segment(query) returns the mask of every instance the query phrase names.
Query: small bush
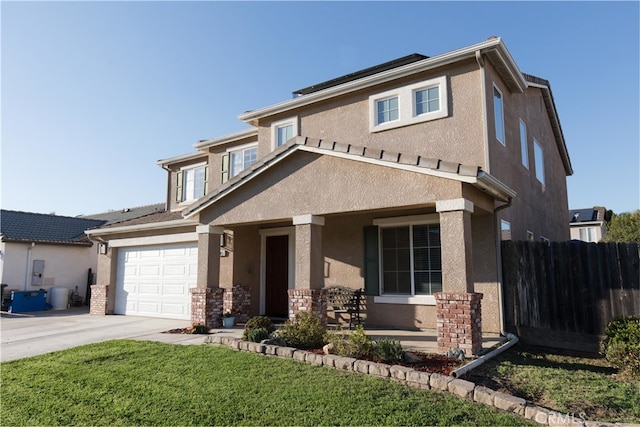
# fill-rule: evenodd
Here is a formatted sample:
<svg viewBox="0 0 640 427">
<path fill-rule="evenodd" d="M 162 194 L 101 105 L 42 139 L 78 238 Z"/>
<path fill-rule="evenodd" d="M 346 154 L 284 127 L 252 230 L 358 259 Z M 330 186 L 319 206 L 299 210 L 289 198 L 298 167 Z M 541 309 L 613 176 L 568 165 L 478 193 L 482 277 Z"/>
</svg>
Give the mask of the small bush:
<svg viewBox="0 0 640 427">
<path fill-rule="evenodd" d="M 266 329 L 261 327 L 259 328 L 255 328 L 250 330 L 247 335 L 247 340 L 253 342 L 259 343 L 263 340 L 268 339 L 270 335 L 270 332 Z"/>
<path fill-rule="evenodd" d="M 334 346 L 334 350 L 337 355 L 361 359 L 373 358 L 375 354 L 376 343 L 370 337 L 366 335 L 362 326 L 358 325 L 353 333 L 343 332 L 337 332 L 330 334 L 328 339 Z"/>
<path fill-rule="evenodd" d="M 249 332 L 254 329 L 262 328 L 267 330 L 269 336 L 275 329 L 271 319 L 265 316 L 256 316 L 251 318 L 246 322 L 242 337 L 245 341 L 249 339 Z"/>
<path fill-rule="evenodd" d="M 640 316 L 628 316 L 612 320 L 605 329 L 606 338 L 601 345 L 601 351 L 607 360 L 622 371 L 627 373 L 636 378 L 640 378 Z"/>
<path fill-rule="evenodd" d="M 322 324 L 320 320 L 315 314 L 307 312 L 301 312 L 292 319 L 287 320 L 283 327 L 279 332 L 278 337 L 283 339 L 286 343 L 289 346 L 301 349 L 321 348 L 326 342 L 326 329 Z"/>
<path fill-rule="evenodd" d="M 402 360 L 404 355 L 404 351 L 402 348 L 400 341 L 394 339 L 388 338 L 383 338 L 376 341 L 376 354 L 377 358 L 390 363 L 396 363 Z"/>
</svg>

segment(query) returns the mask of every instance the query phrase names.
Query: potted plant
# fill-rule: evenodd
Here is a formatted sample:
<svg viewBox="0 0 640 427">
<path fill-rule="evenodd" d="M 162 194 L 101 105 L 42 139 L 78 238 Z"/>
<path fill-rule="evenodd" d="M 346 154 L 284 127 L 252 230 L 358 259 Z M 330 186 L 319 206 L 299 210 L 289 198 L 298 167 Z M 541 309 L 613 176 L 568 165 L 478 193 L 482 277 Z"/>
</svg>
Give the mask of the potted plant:
<svg viewBox="0 0 640 427">
<path fill-rule="evenodd" d="M 235 323 L 236 315 L 231 310 L 227 310 L 223 315 L 223 327 L 225 328 L 229 328 L 233 327 Z"/>
</svg>

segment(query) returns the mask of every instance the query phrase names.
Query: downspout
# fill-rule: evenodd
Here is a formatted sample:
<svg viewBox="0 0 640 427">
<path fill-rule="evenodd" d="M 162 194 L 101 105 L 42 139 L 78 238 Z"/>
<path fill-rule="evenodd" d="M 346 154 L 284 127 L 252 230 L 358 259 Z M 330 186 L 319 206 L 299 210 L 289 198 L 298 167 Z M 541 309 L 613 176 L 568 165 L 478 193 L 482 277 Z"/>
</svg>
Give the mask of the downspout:
<svg viewBox="0 0 640 427">
<path fill-rule="evenodd" d="M 491 172 L 489 152 L 489 142 L 487 118 L 486 80 L 486 75 L 483 58 L 481 53 L 478 49 L 475 53 L 475 57 L 479 67 L 481 80 L 480 84 L 481 90 L 482 116 L 484 151 L 484 162 L 485 164 L 483 170 L 488 173 Z"/>
<path fill-rule="evenodd" d="M 513 334 L 507 334 L 508 341 L 501 346 L 463 366 L 462 367 L 451 372 L 450 375 L 455 378 L 458 378 L 473 369 L 508 349 L 519 342 L 519 339 Z"/>
<path fill-rule="evenodd" d="M 503 278 L 502 269 L 501 246 L 501 233 L 495 232 L 496 240 L 497 274 L 498 288 L 499 318 L 499 322 L 500 334 L 503 336 L 507 336 L 505 328 L 504 316 L 503 293 Z M 508 208 L 512 205 L 512 198 L 509 196 L 508 202 L 494 210 L 495 223 L 496 231 L 500 231 L 501 227 L 499 222 L 500 220 L 498 214 L 501 210 Z"/>
<path fill-rule="evenodd" d="M 32 250 L 35 246 L 35 242 L 31 242 L 27 249 L 26 265 L 25 272 L 24 291 L 27 291 L 28 289 L 29 269 L 31 252 Z"/>
<path fill-rule="evenodd" d="M 171 170 L 167 167 L 165 165 L 161 165 L 161 168 L 167 171 L 167 188 L 166 193 L 165 210 L 169 210 L 170 203 L 171 197 L 171 186 L 172 182 L 171 177 Z"/>
</svg>

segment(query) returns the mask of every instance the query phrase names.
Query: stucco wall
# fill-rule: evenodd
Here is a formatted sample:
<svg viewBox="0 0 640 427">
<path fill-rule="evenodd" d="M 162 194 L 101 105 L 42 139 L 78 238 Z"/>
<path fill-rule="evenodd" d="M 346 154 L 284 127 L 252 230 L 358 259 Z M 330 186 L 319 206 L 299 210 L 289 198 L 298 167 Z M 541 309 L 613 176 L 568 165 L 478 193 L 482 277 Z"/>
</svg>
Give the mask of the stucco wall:
<svg viewBox="0 0 640 427">
<path fill-rule="evenodd" d="M 222 225 L 289 219 L 294 216 L 310 214 L 319 215 L 409 206 L 432 205 L 438 200 L 460 197 L 462 184 L 456 181 L 339 158 L 300 151 L 279 163 L 277 167 L 264 173 L 239 189 L 218 201 L 200 214 L 200 222 Z"/>
<path fill-rule="evenodd" d="M 89 267 L 95 274 L 97 267 L 97 249 L 95 245 L 91 247 L 43 244 L 37 243 L 29 252 L 29 261 L 27 265 L 27 253 L 31 243 L 14 243 L 6 242 L 2 251 L 2 283 L 8 284 L 7 289 L 26 291 L 42 289 L 50 289 L 54 287 L 65 287 L 75 291 L 77 285 L 78 292 L 84 299 L 86 295 L 86 289 Z M 32 279 L 33 260 L 44 260 L 45 264 L 43 279 L 43 285 L 32 286 Z M 25 286 L 25 272 L 28 280 Z"/>
<path fill-rule="evenodd" d="M 532 231 L 536 240 L 543 236 L 553 241 L 564 241 L 569 239 L 569 228 L 566 214 L 568 207 L 566 181 L 566 172 L 563 165 L 543 99 L 541 89 L 537 88 L 528 88 L 525 93 L 512 93 L 501 82 L 491 65 L 487 62 L 486 86 L 487 90 L 490 173 L 516 191 L 517 195 L 513 201 L 512 206 L 502 211 L 501 218 L 511 223 L 511 232 L 512 240 L 526 240 L 528 231 Z M 503 95 L 505 138 L 505 146 L 496 139 L 493 105 L 493 88 L 494 82 Z M 544 151 L 544 165 L 545 185 L 541 184 L 536 177 L 533 138 L 538 141 Z M 529 168 L 525 168 L 522 163 L 520 133 L 520 118 L 525 122 L 527 129 L 527 137 Z"/>
</svg>

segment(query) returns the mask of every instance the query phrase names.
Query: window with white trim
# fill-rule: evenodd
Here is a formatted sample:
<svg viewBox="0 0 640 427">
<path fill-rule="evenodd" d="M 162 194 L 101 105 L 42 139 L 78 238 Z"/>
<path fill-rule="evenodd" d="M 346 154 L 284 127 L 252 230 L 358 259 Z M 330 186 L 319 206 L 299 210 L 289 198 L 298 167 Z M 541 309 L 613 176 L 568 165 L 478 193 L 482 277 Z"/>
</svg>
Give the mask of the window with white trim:
<svg viewBox="0 0 640 427">
<path fill-rule="evenodd" d="M 370 132 L 376 132 L 436 119 L 448 116 L 447 78 L 443 76 L 373 95 L 369 97 L 370 115 Z"/>
<path fill-rule="evenodd" d="M 180 203 L 184 202 L 188 202 L 204 196 L 207 190 L 208 170 L 208 166 L 204 164 L 197 165 L 183 168 L 177 173 L 176 194 L 176 201 Z"/>
<path fill-rule="evenodd" d="M 503 102 L 503 97 L 501 91 L 494 85 L 493 89 L 494 109 L 495 125 L 495 129 L 496 137 L 501 144 L 505 145 L 504 113 Z"/>
<path fill-rule="evenodd" d="M 271 134 L 273 149 L 274 149 L 284 144 L 293 137 L 298 136 L 298 117 L 293 117 L 272 123 L 271 128 Z"/>
<path fill-rule="evenodd" d="M 381 272 L 381 292 L 383 296 L 393 295 L 406 296 L 429 295 L 442 291 L 442 270 L 440 232 L 440 224 L 414 224 L 398 226 L 386 226 L 380 228 Z"/>
<path fill-rule="evenodd" d="M 584 228 L 580 228 L 579 230 L 580 240 L 587 242 L 597 242 L 596 236 L 596 232 L 595 227 L 586 227 Z"/>
<path fill-rule="evenodd" d="M 544 159 L 543 149 L 536 139 L 534 138 L 533 143 L 534 141 L 534 152 L 535 172 L 537 180 L 542 184 L 545 185 Z"/>
<path fill-rule="evenodd" d="M 501 220 L 501 240 L 511 240 L 511 226 L 510 222 L 503 220 Z"/>
<path fill-rule="evenodd" d="M 252 146 L 229 151 L 230 157 L 230 177 L 233 177 L 240 173 L 243 170 L 247 168 L 257 160 L 257 145 Z"/>
<path fill-rule="evenodd" d="M 527 169 L 529 169 L 528 149 L 527 136 L 527 132 L 526 125 L 523 120 L 520 120 L 520 129 L 521 151 L 521 158 L 523 166 Z"/>
</svg>

